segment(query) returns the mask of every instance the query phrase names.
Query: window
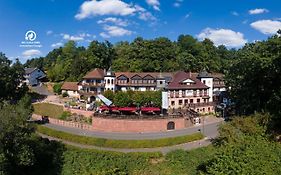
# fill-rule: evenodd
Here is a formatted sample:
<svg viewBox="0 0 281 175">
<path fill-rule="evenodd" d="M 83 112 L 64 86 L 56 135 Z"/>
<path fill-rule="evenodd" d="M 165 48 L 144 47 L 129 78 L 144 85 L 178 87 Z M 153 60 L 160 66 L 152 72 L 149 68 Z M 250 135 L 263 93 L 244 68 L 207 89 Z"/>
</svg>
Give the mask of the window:
<svg viewBox="0 0 281 175">
<path fill-rule="evenodd" d="M 163 84 L 163 81 L 158 82 L 161 84 Z"/>
<path fill-rule="evenodd" d="M 200 103 L 200 99 L 198 97 L 197 102 L 198 103 Z"/>
<path fill-rule="evenodd" d="M 171 105 L 174 106 L 175 105 L 175 101 L 171 101 Z"/>
<path fill-rule="evenodd" d="M 107 83 L 108 84 L 110 84 L 110 80 L 108 78 Z"/>
<path fill-rule="evenodd" d="M 185 105 L 188 104 L 188 99 L 185 99 L 184 102 Z"/>
<path fill-rule="evenodd" d="M 193 99 L 190 99 L 190 103 L 193 103 Z"/>
<path fill-rule="evenodd" d="M 205 108 L 203 108 L 203 112 L 205 112 Z"/>
<path fill-rule="evenodd" d="M 182 102 L 184 101 L 180 100 L 179 101 L 179 105 L 182 105 Z"/>
<path fill-rule="evenodd" d="M 206 84 L 206 82 L 207 81 L 203 80 L 203 83 Z"/>
<path fill-rule="evenodd" d="M 208 107 L 208 112 L 210 112 L 210 107 Z"/>
<path fill-rule="evenodd" d="M 114 84 L 114 80 L 112 78 L 111 80 L 111 84 Z"/>
</svg>

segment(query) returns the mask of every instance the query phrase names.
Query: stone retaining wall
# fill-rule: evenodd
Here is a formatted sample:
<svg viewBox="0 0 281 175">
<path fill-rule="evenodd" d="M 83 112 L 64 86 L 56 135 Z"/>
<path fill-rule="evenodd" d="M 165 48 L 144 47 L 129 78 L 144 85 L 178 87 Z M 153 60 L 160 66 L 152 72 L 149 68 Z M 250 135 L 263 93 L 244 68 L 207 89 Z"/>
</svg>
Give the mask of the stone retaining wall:
<svg viewBox="0 0 281 175">
<path fill-rule="evenodd" d="M 115 119 L 111 118 L 93 117 L 92 124 L 94 130 L 96 130 L 106 132 L 153 132 L 168 131 L 167 127 L 169 122 L 174 122 L 175 127 L 174 129 L 176 130 L 185 128 L 192 125 L 190 121 L 186 118 L 177 118 L 157 119 Z"/>
</svg>

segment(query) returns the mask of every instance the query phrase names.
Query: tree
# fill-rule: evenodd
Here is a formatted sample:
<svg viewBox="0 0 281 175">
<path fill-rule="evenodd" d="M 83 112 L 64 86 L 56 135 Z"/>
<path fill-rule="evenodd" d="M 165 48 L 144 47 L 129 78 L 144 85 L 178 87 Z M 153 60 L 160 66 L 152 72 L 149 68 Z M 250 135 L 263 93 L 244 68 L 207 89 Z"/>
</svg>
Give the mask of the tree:
<svg viewBox="0 0 281 175">
<path fill-rule="evenodd" d="M 124 92 L 120 91 L 116 93 L 114 97 L 114 104 L 117 106 L 121 107 L 125 107 L 131 105 L 133 101 L 132 100 L 129 93 L 128 92 Z"/>
<path fill-rule="evenodd" d="M 24 69 L 22 64 L 20 63 L 18 59 L 16 60 L 14 64 L 12 64 L 12 61 L 8 60 L 8 58 L 1 51 L 0 53 L 0 90 L 1 88 L 0 95 L 0 101 L 7 100 L 15 100 L 20 99 L 23 94 L 27 91 L 27 89 L 25 85 L 20 86 L 21 80 L 23 80 Z"/>
<path fill-rule="evenodd" d="M 202 174 L 280 174 L 281 170 L 278 165 L 281 163 L 281 148 L 280 144 L 271 141 L 267 134 L 267 128 L 269 116 L 268 114 L 257 114 L 252 116 L 246 117 L 236 117 L 230 122 L 222 125 L 219 130 L 219 137 L 215 140 L 216 152 L 214 156 L 200 166 L 199 167 Z"/>
</svg>

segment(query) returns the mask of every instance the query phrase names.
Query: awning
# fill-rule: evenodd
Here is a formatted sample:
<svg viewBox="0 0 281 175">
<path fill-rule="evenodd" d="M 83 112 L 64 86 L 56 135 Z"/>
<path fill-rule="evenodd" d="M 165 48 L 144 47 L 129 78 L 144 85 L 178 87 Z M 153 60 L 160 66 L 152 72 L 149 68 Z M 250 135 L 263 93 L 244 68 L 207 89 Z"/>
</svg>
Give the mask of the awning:
<svg viewBox="0 0 281 175">
<path fill-rule="evenodd" d="M 140 109 L 142 110 L 140 111 L 145 112 L 151 112 L 149 111 L 156 112 L 160 112 L 161 111 L 160 108 L 154 107 L 144 107 Z"/>
</svg>

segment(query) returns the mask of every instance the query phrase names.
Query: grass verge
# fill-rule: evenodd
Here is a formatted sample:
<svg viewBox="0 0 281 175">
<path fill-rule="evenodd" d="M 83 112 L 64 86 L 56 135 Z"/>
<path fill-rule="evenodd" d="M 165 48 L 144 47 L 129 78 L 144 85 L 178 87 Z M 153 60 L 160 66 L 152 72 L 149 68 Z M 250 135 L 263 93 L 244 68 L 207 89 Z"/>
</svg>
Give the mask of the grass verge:
<svg viewBox="0 0 281 175">
<path fill-rule="evenodd" d="M 47 116 L 54 118 L 59 118 L 63 113 L 63 106 L 55 105 L 56 104 L 44 103 L 36 103 L 38 104 L 33 104 L 34 110 L 34 114 L 42 115 Z"/>
<path fill-rule="evenodd" d="M 61 131 L 55 130 L 44 126 L 38 125 L 36 130 L 40 133 L 53 137 L 68 141 L 86 145 L 90 145 L 102 147 L 119 148 L 151 148 L 169 146 L 185 143 L 202 139 L 205 137 L 200 133 L 194 133 L 194 134 L 175 137 L 149 140 L 118 140 L 99 138 L 90 137 L 77 135 L 72 134 Z"/>
</svg>

